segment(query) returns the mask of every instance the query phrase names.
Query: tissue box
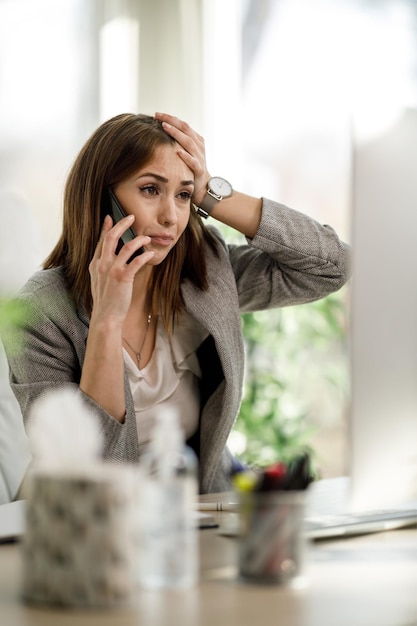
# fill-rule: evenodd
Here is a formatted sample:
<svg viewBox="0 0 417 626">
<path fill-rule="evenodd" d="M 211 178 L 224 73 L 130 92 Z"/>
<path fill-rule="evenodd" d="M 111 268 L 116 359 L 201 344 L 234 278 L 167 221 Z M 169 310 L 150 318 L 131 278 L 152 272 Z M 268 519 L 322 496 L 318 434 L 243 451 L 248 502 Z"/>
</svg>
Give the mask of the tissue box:
<svg viewBox="0 0 417 626">
<path fill-rule="evenodd" d="M 92 471 L 78 475 L 61 473 L 38 472 L 32 475 L 27 507 L 26 530 L 22 544 L 23 560 L 23 596 L 27 602 L 56 604 L 74 607 L 108 607 L 129 605 L 134 601 L 138 585 L 137 563 L 139 550 L 138 497 L 138 483 L 137 470 L 130 466 L 101 466 Z"/>
</svg>

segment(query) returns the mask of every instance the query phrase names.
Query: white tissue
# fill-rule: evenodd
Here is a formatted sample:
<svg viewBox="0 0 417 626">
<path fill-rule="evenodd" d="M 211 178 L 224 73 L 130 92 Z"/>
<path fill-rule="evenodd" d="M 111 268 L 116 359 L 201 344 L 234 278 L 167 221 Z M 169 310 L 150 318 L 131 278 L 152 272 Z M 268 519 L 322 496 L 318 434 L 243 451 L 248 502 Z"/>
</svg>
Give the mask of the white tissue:
<svg viewBox="0 0 417 626">
<path fill-rule="evenodd" d="M 81 469 L 98 461 L 103 447 L 103 441 L 97 418 L 88 407 L 76 389 L 62 388 L 45 393 L 33 406 L 28 423 L 27 430 L 33 457 L 33 466 L 39 469 Z"/>
</svg>

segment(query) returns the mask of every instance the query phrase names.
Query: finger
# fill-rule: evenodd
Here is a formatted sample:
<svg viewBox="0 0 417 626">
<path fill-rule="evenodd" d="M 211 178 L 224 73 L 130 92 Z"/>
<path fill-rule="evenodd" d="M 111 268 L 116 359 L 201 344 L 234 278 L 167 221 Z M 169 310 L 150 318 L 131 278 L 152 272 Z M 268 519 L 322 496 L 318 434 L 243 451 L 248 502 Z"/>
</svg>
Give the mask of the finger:
<svg viewBox="0 0 417 626">
<path fill-rule="evenodd" d="M 193 172 L 199 167 L 199 161 L 196 157 L 192 156 L 189 152 L 181 148 L 182 149 L 179 149 L 177 153 L 178 155 Z"/>
<path fill-rule="evenodd" d="M 132 225 L 135 218 L 133 214 L 129 214 L 114 225 L 102 230 L 103 241 L 102 244 L 103 251 L 108 252 L 114 254 L 116 250 L 119 240 L 122 236 Z M 110 220 L 112 219 L 110 216 Z"/>
<path fill-rule="evenodd" d="M 182 148 L 189 156 L 182 154 L 180 149 L 179 153 L 188 166 L 189 164 L 192 170 L 199 172 L 205 169 L 205 151 L 204 140 L 194 133 L 195 137 L 186 134 L 182 131 L 167 122 L 163 122 L 163 126 L 167 133 L 177 141 Z"/>
<path fill-rule="evenodd" d="M 113 221 L 111 216 L 107 214 L 104 218 L 100 233 L 99 242 L 103 240 L 106 233 L 107 232 L 111 229 L 113 225 Z"/>
<path fill-rule="evenodd" d="M 205 189 L 206 184 L 210 178 L 210 174 L 207 169 L 205 165 L 205 161 L 202 161 L 200 158 L 192 156 L 188 151 L 181 149 L 177 153 L 187 166 L 194 172 L 195 176 L 195 185 L 204 187 Z"/>
<path fill-rule="evenodd" d="M 186 150 L 191 153 L 196 152 L 196 143 L 192 137 L 188 133 L 169 123 L 164 121 L 162 123 L 163 129 L 181 145 Z"/>
<path fill-rule="evenodd" d="M 111 230 L 113 224 L 112 219 L 110 215 L 106 215 L 103 221 L 98 241 L 96 246 L 95 251 L 93 258 L 99 257 L 101 255 L 104 239 L 107 233 Z"/>
<path fill-rule="evenodd" d="M 188 138 L 199 143 L 204 142 L 203 137 L 196 132 L 188 123 L 174 116 L 163 113 L 156 113 L 154 117 L 161 122 L 165 130 L 180 143 L 182 143 L 181 138 Z"/>
<path fill-rule="evenodd" d="M 157 112 L 155 114 L 155 118 L 162 122 L 164 122 L 184 132 L 190 132 L 191 128 L 188 123 L 182 120 L 175 116 L 165 113 Z"/>
<path fill-rule="evenodd" d="M 123 245 L 118 254 L 121 263 L 130 265 L 129 264 L 133 261 L 132 256 L 136 258 L 143 255 L 147 252 L 144 246 L 148 245 L 151 241 L 151 238 L 147 236 L 138 236 Z M 143 257 L 146 259 L 149 257 Z"/>
<path fill-rule="evenodd" d="M 132 275 L 135 275 L 139 269 L 151 261 L 155 254 L 155 251 L 145 250 L 143 253 L 133 258 L 129 257 L 125 265 L 127 269 L 131 271 Z"/>
</svg>

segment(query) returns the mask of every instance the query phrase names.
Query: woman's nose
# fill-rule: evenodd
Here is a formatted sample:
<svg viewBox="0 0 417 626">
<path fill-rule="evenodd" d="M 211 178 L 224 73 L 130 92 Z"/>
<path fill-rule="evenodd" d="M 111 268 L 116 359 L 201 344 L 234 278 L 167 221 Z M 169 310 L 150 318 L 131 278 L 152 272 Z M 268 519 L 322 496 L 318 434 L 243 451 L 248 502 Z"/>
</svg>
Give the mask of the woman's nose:
<svg viewBox="0 0 417 626">
<path fill-rule="evenodd" d="M 165 224 L 175 224 L 178 220 L 175 199 L 168 197 L 163 197 L 161 200 L 159 215 L 159 219 L 160 223 Z"/>
</svg>

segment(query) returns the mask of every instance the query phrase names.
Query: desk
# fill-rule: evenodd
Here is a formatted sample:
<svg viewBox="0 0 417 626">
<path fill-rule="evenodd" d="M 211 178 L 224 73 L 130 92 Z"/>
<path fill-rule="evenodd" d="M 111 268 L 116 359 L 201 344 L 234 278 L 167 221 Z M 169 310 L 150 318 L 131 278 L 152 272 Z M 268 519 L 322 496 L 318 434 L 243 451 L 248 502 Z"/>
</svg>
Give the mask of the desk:
<svg viewBox="0 0 417 626">
<path fill-rule="evenodd" d="M 417 626 L 417 527 L 342 540 L 324 541 L 309 545 L 307 568 L 309 583 L 305 589 L 293 590 L 274 586 L 266 587 L 239 582 L 236 577 L 236 540 L 219 534 L 217 529 L 199 530 L 201 553 L 201 583 L 195 588 L 186 590 L 142 591 L 138 593 L 137 608 L 109 611 L 80 610 L 75 611 L 52 608 L 37 608 L 23 604 L 19 598 L 21 566 L 19 544 L 0 544 L 0 626 Z M 234 513 L 216 513 L 219 523 L 225 522 Z M 219 496 L 203 496 L 202 501 L 218 500 Z"/>
</svg>

